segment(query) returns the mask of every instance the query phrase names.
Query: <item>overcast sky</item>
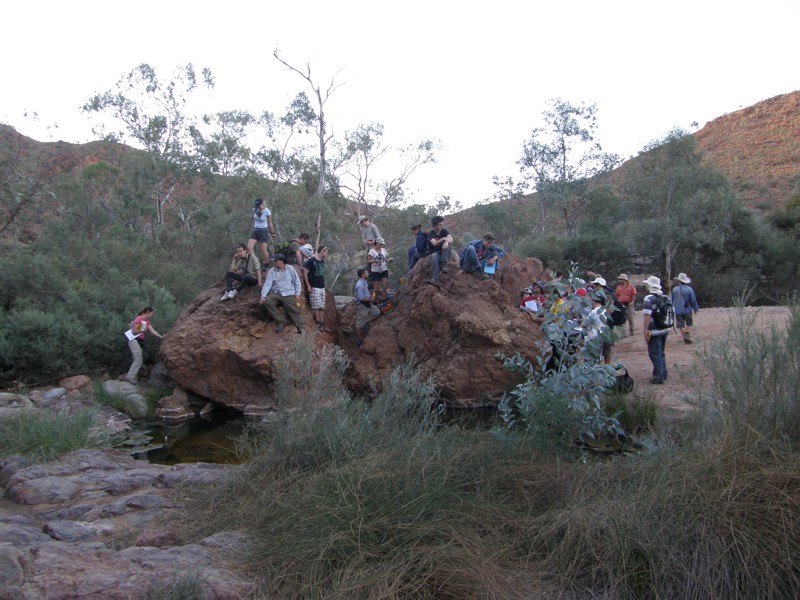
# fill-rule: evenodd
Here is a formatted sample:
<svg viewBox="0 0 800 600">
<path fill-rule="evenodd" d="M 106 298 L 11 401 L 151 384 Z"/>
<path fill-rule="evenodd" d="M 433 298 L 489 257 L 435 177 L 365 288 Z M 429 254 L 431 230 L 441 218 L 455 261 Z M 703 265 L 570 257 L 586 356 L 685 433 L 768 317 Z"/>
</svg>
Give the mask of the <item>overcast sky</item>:
<svg viewBox="0 0 800 600">
<path fill-rule="evenodd" d="M 688 129 L 770 97 L 800 89 L 798 34 L 800 3 L 796 0 L 643 2 L 639 0 L 521 2 L 517 0 L 468 3 L 411 0 L 395 3 L 341 1 L 193 3 L 169 0 L 116 4 L 96 1 L 7 3 L 3 10 L 3 33 L 0 37 L 0 120 L 39 141 L 91 141 L 92 120 L 78 109 L 92 94 L 112 89 L 118 78 L 141 63 L 149 63 L 166 80 L 176 66 L 192 62 L 197 68 L 210 67 L 217 80 L 212 99 L 214 110 L 241 109 L 278 112 L 308 84 L 273 59 L 275 48 L 292 64 L 312 66 L 312 75 L 323 84 L 334 78 L 340 85 L 325 107 L 335 136 L 361 123 L 382 122 L 388 143 L 399 145 L 437 137 L 443 144 L 438 163 L 420 170 L 411 182 L 411 200 L 425 204 L 444 194 L 468 207 L 493 195 L 492 175 L 519 175 L 515 161 L 550 98 L 597 104 L 602 149 L 628 158 L 676 126 Z"/>
</svg>

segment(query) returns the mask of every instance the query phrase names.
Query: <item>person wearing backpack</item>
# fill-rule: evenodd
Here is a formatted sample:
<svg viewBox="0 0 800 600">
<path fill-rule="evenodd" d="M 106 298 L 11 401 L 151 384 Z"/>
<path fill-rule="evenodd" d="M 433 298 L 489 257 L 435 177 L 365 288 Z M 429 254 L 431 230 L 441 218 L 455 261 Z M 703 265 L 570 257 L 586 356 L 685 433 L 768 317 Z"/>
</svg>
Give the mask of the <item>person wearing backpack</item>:
<svg viewBox="0 0 800 600">
<path fill-rule="evenodd" d="M 699 308 L 695 294 L 692 288 L 688 285 L 692 280 L 684 273 L 679 273 L 676 279 L 677 285 L 671 290 L 671 300 L 674 307 L 676 319 L 676 325 L 685 343 L 689 344 L 693 343 L 691 336 L 691 329 L 693 325 L 693 314 L 697 313 Z"/>
<path fill-rule="evenodd" d="M 643 310 L 643 324 L 644 338 L 647 345 L 648 355 L 653 367 L 651 383 L 656 384 L 665 384 L 668 374 L 665 352 L 666 341 L 670 330 L 674 322 L 674 313 L 670 299 L 662 293 L 660 278 L 651 275 L 643 282 L 649 293 L 644 297 Z"/>
</svg>

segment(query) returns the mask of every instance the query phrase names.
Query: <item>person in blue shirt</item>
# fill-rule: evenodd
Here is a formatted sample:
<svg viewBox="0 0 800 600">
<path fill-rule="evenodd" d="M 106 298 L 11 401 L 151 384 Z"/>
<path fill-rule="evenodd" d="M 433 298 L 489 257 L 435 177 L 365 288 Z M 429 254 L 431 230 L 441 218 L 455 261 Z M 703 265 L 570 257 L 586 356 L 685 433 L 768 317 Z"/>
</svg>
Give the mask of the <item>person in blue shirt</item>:
<svg viewBox="0 0 800 600">
<path fill-rule="evenodd" d="M 459 256 L 460 270 L 464 272 L 475 274 L 479 279 L 487 279 L 491 277 L 484 270 L 487 265 L 491 267 L 495 266 L 497 260 L 505 254 L 502 249 L 494 244 L 495 237 L 490 233 L 485 233 L 482 239 L 472 241 L 460 252 Z"/>
<path fill-rule="evenodd" d="M 691 279 L 684 273 L 679 273 L 676 279 L 676 283 L 671 292 L 671 301 L 674 308 L 676 325 L 685 343 L 689 344 L 693 343 L 691 336 L 693 324 L 693 314 L 697 313 L 699 309 L 695 293 L 688 284 L 691 283 Z"/>
<path fill-rule="evenodd" d="M 421 224 L 416 224 L 411 227 L 411 230 L 415 237 L 415 243 L 409 248 L 408 255 L 408 270 L 410 271 L 422 257 L 426 256 L 428 252 L 428 234 L 422 229 Z"/>
</svg>

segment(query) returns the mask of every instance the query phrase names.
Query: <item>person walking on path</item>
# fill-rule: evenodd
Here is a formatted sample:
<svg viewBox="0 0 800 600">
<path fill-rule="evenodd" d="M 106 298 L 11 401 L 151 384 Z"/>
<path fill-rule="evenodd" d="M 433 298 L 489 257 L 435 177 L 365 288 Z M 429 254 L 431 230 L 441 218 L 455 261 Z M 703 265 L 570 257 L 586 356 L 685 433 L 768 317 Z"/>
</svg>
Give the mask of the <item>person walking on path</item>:
<svg viewBox="0 0 800 600">
<path fill-rule="evenodd" d="M 263 270 L 266 270 L 269 263 L 269 256 L 267 247 L 270 237 L 277 238 L 272 221 L 271 213 L 265 204 L 263 199 L 257 198 L 254 203 L 253 213 L 254 223 L 253 230 L 249 239 L 247 248 L 248 254 L 254 254 L 254 250 L 257 242 L 261 250 Z"/>
<path fill-rule="evenodd" d="M 691 283 L 691 279 L 684 273 L 679 273 L 676 279 L 677 285 L 671 290 L 671 300 L 674 307 L 677 327 L 682 336 L 684 342 L 687 344 L 693 343 L 691 336 L 693 324 L 693 315 L 700 311 L 694 290 L 687 284 Z"/>
<path fill-rule="evenodd" d="M 303 264 L 303 275 L 306 286 L 309 292 L 309 300 L 318 330 L 321 332 L 329 332 L 325 326 L 324 315 L 326 301 L 325 279 L 326 259 L 328 255 L 328 247 L 320 244 L 316 253 Z"/>
<path fill-rule="evenodd" d="M 651 316 L 657 308 L 658 297 L 663 295 L 660 280 L 657 276 L 651 276 L 643 282 L 649 292 L 644 298 L 643 309 L 643 326 L 644 338 L 647 345 L 648 355 L 653 367 L 651 383 L 656 384 L 664 384 L 668 375 L 665 353 L 666 342 L 669 332 L 669 328 L 661 328 Z"/>
<path fill-rule="evenodd" d="M 286 257 L 282 254 L 277 254 L 271 257 L 275 266 L 269 269 L 261 294 L 260 303 L 264 305 L 271 319 L 276 322 L 275 332 L 280 333 L 284 330 L 287 318 L 295 325 L 299 334 L 305 333 L 299 303 L 302 290 L 302 285 L 298 274 L 294 267 L 286 267 Z M 286 316 L 279 310 L 280 305 L 284 309 Z"/>
<path fill-rule="evenodd" d="M 614 292 L 617 301 L 626 308 L 629 333 L 632 337 L 635 332 L 634 318 L 635 316 L 635 309 L 636 287 L 630 283 L 627 274 L 621 273 L 618 277 L 618 284 Z M 624 335 L 624 324 L 621 331 Z"/>
<path fill-rule="evenodd" d="M 138 382 L 137 376 L 143 363 L 143 353 L 142 348 L 145 338 L 145 332 L 148 331 L 157 337 L 163 340 L 163 336 L 156 331 L 151 325 L 151 321 L 154 311 L 153 306 L 148 306 L 141 310 L 130 324 L 130 331 L 128 335 L 133 337 L 127 342 L 132 355 L 133 361 L 127 374 L 124 379 L 136 386 Z"/>
<path fill-rule="evenodd" d="M 221 299 L 223 301 L 234 298 L 246 287 L 257 285 L 261 286 L 261 268 L 257 257 L 253 254 L 248 254 L 245 244 L 238 244 L 236 252 L 233 257 L 228 271 L 225 276 L 226 290 Z M 233 285 L 234 281 L 240 283 L 234 289 Z"/>
</svg>

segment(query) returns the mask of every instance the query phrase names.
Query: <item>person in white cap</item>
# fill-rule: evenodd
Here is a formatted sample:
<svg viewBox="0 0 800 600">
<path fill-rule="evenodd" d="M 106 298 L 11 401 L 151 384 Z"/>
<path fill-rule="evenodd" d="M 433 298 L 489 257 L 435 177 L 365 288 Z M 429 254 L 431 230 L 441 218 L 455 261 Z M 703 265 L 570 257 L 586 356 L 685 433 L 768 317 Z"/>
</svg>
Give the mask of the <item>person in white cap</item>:
<svg viewBox="0 0 800 600">
<path fill-rule="evenodd" d="M 629 333 L 632 337 L 635 332 L 634 318 L 635 314 L 635 309 L 636 287 L 630 283 L 627 274 L 621 273 L 618 277 L 618 284 L 614 292 L 616 298 L 625 308 L 627 312 L 627 317 Z"/>
<path fill-rule="evenodd" d="M 669 300 L 662 292 L 660 280 L 657 276 L 650 276 L 643 282 L 649 293 L 644 297 L 643 310 L 643 326 L 644 338 L 647 345 L 648 355 L 653 367 L 651 383 L 656 384 L 662 384 L 666 381 L 668 374 L 665 353 L 666 342 L 671 324 L 667 325 L 665 321 L 660 316 L 660 309 L 665 299 L 669 304 Z M 673 309 L 670 304 L 669 310 Z"/>
<path fill-rule="evenodd" d="M 674 286 L 671 292 L 671 300 L 674 307 L 677 327 L 682 336 L 684 342 L 688 344 L 694 343 L 691 337 L 693 323 L 693 314 L 697 313 L 699 309 L 695 293 L 688 284 L 691 283 L 691 279 L 684 273 L 680 273 L 676 278 L 677 285 Z"/>
</svg>

